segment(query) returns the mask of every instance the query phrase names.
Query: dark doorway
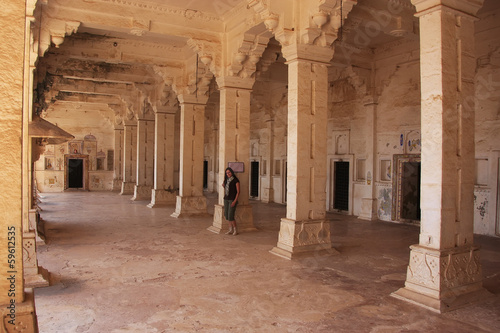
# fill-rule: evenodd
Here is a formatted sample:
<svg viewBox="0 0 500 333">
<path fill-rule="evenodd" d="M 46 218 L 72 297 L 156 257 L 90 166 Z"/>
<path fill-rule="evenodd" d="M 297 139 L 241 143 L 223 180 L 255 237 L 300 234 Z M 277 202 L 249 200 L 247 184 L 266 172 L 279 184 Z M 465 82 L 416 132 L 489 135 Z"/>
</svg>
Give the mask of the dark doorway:
<svg viewBox="0 0 500 333">
<path fill-rule="evenodd" d="M 337 161 L 334 164 L 334 177 L 335 181 L 334 186 L 334 209 L 345 211 L 349 211 L 349 162 Z"/>
<path fill-rule="evenodd" d="M 404 162 L 402 166 L 401 185 L 401 219 L 409 220 L 420 221 L 420 189 L 421 167 L 421 162 Z"/>
<path fill-rule="evenodd" d="M 208 188 L 208 161 L 205 160 L 203 163 L 203 188 L 206 189 Z"/>
<path fill-rule="evenodd" d="M 68 187 L 71 188 L 83 188 L 83 159 L 69 159 L 68 162 Z"/>
<path fill-rule="evenodd" d="M 250 196 L 253 197 L 258 197 L 259 195 L 259 162 L 257 161 L 252 161 L 251 164 L 251 181 Z"/>
</svg>

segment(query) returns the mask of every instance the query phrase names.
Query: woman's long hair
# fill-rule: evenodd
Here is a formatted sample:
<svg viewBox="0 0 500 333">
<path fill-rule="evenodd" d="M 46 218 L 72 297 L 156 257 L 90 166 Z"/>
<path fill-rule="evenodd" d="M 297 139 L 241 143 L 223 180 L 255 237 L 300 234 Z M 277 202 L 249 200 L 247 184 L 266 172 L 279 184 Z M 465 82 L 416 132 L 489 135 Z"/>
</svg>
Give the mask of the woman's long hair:
<svg viewBox="0 0 500 333">
<path fill-rule="evenodd" d="M 230 171 L 232 176 L 235 176 L 235 174 L 232 168 L 228 167 L 225 169 L 224 176 L 224 184 L 226 184 L 229 177 L 228 178 L 227 173 L 228 169 Z"/>
</svg>

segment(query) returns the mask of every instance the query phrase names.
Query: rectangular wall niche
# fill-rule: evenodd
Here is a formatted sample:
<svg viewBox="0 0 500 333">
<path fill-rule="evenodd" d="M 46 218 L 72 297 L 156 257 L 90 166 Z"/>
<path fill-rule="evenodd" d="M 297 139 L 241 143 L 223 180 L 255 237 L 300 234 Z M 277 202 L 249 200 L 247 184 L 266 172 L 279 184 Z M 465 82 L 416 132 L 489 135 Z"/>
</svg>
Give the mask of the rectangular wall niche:
<svg viewBox="0 0 500 333">
<path fill-rule="evenodd" d="M 280 168 L 281 162 L 282 161 L 278 160 L 273 161 L 275 162 L 274 169 L 274 175 L 280 175 L 281 173 Z"/>
<path fill-rule="evenodd" d="M 364 159 L 357 159 L 356 166 L 356 178 L 358 181 L 362 181 L 366 180 L 366 160 Z"/>
<path fill-rule="evenodd" d="M 487 185 L 489 176 L 488 173 L 488 159 L 476 159 L 475 162 L 475 185 Z"/>
<path fill-rule="evenodd" d="M 391 181 L 391 173 L 392 175 L 391 166 L 391 160 L 387 160 L 381 160 L 380 163 L 380 178 L 379 176 L 380 181 Z"/>
</svg>

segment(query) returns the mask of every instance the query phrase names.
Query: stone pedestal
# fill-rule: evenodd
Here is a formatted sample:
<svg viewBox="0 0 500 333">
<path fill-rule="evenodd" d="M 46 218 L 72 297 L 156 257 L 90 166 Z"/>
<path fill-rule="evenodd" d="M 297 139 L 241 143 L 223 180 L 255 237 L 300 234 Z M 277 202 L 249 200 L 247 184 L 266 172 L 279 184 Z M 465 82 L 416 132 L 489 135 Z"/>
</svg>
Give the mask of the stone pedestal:
<svg viewBox="0 0 500 333">
<path fill-rule="evenodd" d="M 36 251 L 36 234 L 33 230 L 29 232 L 23 232 L 23 263 L 24 275 L 25 287 L 30 288 L 40 287 L 44 287 L 49 286 L 49 275 L 48 271 L 38 266 Z"/>
<path fill-rule="evenodd" d="M 196 196 L 185 197 L 177 196 L 176 201 L 176 210 L 171 216 L 176 218 L 193 215 L 200 215 L 207 214 L 207 207 L 206 198 L 203 196 Z"/>
<path fill-rule="evenodd" d="M 360 215 L 357 217 L 360 219 L 371 221 L 376 220 L 378 219 L 377 210 L 377 199 L 373 198 L 362 198 Z"/>
<path fill-rule="evenodd" d="M 150 200 L 151 198 L 152 192 L 152 186 L 148 185 L 136 185 L 138 184 L 134 185 L 134 195 L 131 200 L 138 201 Z"/>
<path fill-rule="evenodd" d="M 253 231 L 257 230 L 254 225 L 253 219 L 253 215 L 252 206 L 248 205 L 242 205 L 238 204 L 235 213 L 235 219 L 238 231 L 238 232 Z M 217 234 L 224 233 L 229 230 L 229 225 L 227 221 L 224 217 L 224 206 L 216 204 L 214 208 L 214 214 L 213 225 L 207 229 Z"/>
<path fill-rule="evenodd" d="M 338 251 L 332 248 L 330 236 L 330 227 L 329 222 L 322 220 L 314 220 L 296 221 L 284 218 L 281 221 L 278 243 L 277 246 L 272 249 L 271 253 L 287 259 L 291 259 L 306 256 L 312 256 L 338 254 Z"/>
<path fill-rule="evenodd" d="M 440 313 L 456 309 L 491 296 L 493 296 L 482 287 L 482 273 L 479 248 L 472 246 L 464 246 L 459 248 L 443 250 L 435 250 L 414 244 L 411 248 L 411 254 L 405 286 L 391 295 L 397 298 L 411 302 Z"/>
<path fill-rule="evenodd" d="M 175 204 L 177 195 L 176 191 L 171 191 L 160 189 L 153 189 L 151 193 L 151 203 L 147 205 L 147 207 L 152 208 L 160 206 Z"/>
<path fill-rule="evenodd" d="M 38 328 L 35 307 L 33 289 L 25 289 L 24 294 L 25 298 L 22 303 L 15 302 L 15 317 L 12 312 L 12 304 L 0 304 L 0 312 L 2 316 L 2 325 L 0 332 L 5 333 L 23 332 L 36 333 L 38 332 Z"/>
<path fill-rule="evenodd" d="M 122 188 L 123 179 L 113 179 L 112 190 L 114 192 L 120 192 Z"/>
<path fill-rule="evenodd" d="M 135 190 L 135 182 L 124 182 L 126 181 L 122 182 L 122 183 L 120 195 L 133 195 Z"/>
</svg>

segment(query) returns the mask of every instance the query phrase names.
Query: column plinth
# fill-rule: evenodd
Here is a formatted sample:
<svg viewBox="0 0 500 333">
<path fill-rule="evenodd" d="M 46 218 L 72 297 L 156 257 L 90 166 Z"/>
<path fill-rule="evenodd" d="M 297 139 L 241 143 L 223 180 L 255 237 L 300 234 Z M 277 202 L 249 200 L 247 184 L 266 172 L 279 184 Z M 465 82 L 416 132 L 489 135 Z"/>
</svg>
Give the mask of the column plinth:
<svg viewBox="0 0 500 333">
<path fill-rule="evenodd" d="M 123 179 L 113 179 L 112 190 L 114 192 L 120 192 L 122 188 Z"/>
<path fill-rule="evenodd" d="M 167 205 L 175 204 L 177 195 L 176 191 L 170 191 L 162 189 L 152 189 L 151 196 L 151 203 L 147 205 L 150 208 Z"/>
<path fill-rule="evenodd" d="M 176 198 L 176 211 L 170 216 L 177 218 L 193 215 L 202 215 L 207 214 L 207 205 L 205 196 L 190 196 L 186 197 L 178 196 Z"/>
<path fill-rule="evenodd" d="M 139 185 L 135 184 L 134 187 L 134 195 L 132 199 L 130 200 L 139 201 L 150 200 L 151 198 L 152 192 L 152 186 L 150 185 Z"/>
<path fill-rule="evenodd" d="M 254 225 L 253 220 L 253 213 L 251 205 L 242 205 L 238 204 L 236 210 L 235 215 L 235 219 L 237 226 L 238 232 L 247 231 L 253 231 L 257 230 Z M 217 234 L 224 233 L 229 230 L 229 225 L 224 216 L 224 206 L 222 205 L 216 204 L 214 208 L 214 214 L 213 225 L 207 229 Z"/>
<path fill-rule="evenodd" d="M 298 257 L 337 254 L 339 252 L 332 248 L 330 233 L 330 227 L 329 222 L 322 219 L 318 220 L 310 220 L 298 221 L 285 218 L 282 218 L 277 246 L 269 252 L 287 259 L 299 258 Z"/>
<path fill-rule="evenodd" d="M 120 195 L 132 195 L 134 194 L 135 186 L 136 185 L 135 182 L 127 182 L 123 181 L 121 185 L 121 190 Z"/>
<path fill-rule="evenodd" d="M 442 250 L 431 249 L 420 245 L 412 245 L 411 249 L 410 262 L 408 268 L 405 286 L 392 294 L 392 296 L 424 307 L 439 313 L 451 311 L 492 295 L 482 287 L 482 270 L 480 260 L 480 249 L 475 246 L 463 246 L 458 248 Z"/>
</svg>

